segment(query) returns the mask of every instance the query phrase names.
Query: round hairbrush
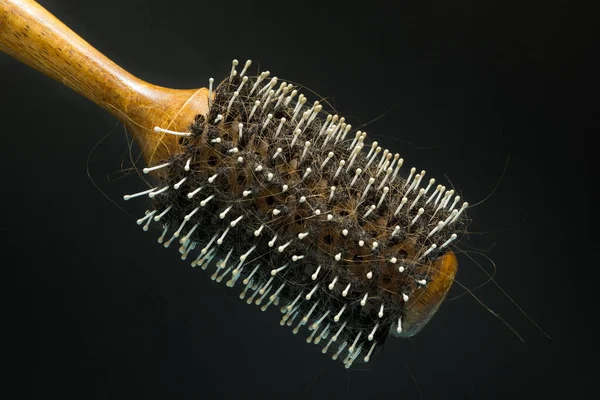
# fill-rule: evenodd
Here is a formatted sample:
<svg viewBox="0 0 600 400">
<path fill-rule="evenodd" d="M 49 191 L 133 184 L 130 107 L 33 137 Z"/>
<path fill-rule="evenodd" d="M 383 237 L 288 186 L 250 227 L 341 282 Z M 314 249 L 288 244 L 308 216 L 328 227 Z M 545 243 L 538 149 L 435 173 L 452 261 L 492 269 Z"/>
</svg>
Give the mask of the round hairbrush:
<svg viewBox="0 0 600 400">
<path fill-rule="evenodd" d="M 0 0 L 0 49 L 82 94 L 124 122 L 139 144 L 147 165 L 144 169 L 152 186 L 134 189 L 123 198 L 146 201 L 148 211 L 136 222 L 146 231 L 155 231 L 162 246 L 179 250 L 178 256 L 196 268 L 209 269 L 211 278 L 239 292 L 239 298 L 264 310 L 276 307 L 281 314 L 280 324 L 299 334 L 348 367 L 357 362 L 368 362 L 383 346 L 390 335 L 408 337 L 417 334 L 436 312 L 453 282 L 458 263 L 451 248 L 466 226 L 465 203 L 453 190 L 437 183 L 422 170 L 406 167 L 400 155 L 368 141 L 366 132 L 358 131 L 318 99 L 307 99 L 299 86 L 281 80 L 268 71 L 254 71 L 251 61 L 235 61 L 219 81 L 210 80 L 208 88 L 187 90 L 161 88 L 139 80 L 103 56 L 35 2 L 22 0 Z"/>
</svg>

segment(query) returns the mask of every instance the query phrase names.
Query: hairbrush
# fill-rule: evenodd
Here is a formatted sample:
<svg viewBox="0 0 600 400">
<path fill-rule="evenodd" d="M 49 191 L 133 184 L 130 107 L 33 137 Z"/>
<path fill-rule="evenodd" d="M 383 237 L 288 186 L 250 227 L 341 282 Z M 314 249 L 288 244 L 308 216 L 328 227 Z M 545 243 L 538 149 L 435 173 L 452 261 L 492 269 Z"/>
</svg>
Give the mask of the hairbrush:
<svg viewBox="0 0 600 400">
<path fill-rule="evenodd" d="M 110 61 L 33 0 L 0 0 L 0 49 L 67 86 L 106 109 L 125 124 L 141 148 L 151 185 L 124 195 L 123 200 L 138 198 L 148 203 L 148 210 L 137 222 L 145 231 L 156 230 L 160 244 L 178 249 L 180 258 L 191 262 L 192 267 L 212 270 L 211 278 L 239 291 L 239 298 L 264 310 L 277 307 L 282 312 L 280 324 L 288 326 L 297 335 L 303 327 L 307 342 L 321 345 L 322 352 L 342 361 L 347 369 L 355 362 L 368 362 L 384 345 L 389 336 L 410 337 L 419 332 L 436 312 L 454 281 L 458 263 L 452 249 L 468 222 L 465 211 L 468 206 L 454 190 L 439 183 L 414 167 L 408 169 L 399 155 L 366 140 L 367 133 L 355 129 L 335 112 L 328 113 L 326 102 L 308 100 L 299 86 L 281 80 L 268 71 L 253 72 L 250 59 L 241 65 L 236 59 L 220 82 L 210 79 L 208 88 L 181 90 L 160 87 L 141 81 Z"/>
</svg>

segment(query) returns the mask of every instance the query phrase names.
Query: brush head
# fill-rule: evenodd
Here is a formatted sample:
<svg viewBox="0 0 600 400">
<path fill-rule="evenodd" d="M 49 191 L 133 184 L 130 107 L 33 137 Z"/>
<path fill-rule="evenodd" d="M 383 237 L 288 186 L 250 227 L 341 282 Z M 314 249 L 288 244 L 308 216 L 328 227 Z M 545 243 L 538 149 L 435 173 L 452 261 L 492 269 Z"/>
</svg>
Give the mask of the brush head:
<svg viewBox="0 0 600 400">
<path fill-rule="evenodd" d="M 342 116 L 325 114 L 319 101 L 309 103 L 296 86 L 269 77 L 268 71 L 252 78 L 245 75 L 249 62 L 239 75 L 234 62 L 231 73 L 213 90 L 211 82 L 208 114 L 196 116 L 187 132 L 169 132 L 178 137 L 181 152 L 144 170 L 156 174 L 158 181 L 156 187 L 141 193 L 152 198 L 152 206 L 138 222 L 147 230 L 152 220 L 164 226 L 159 241 L 167 247 L 176 243 L 184 259 L 192 259 L 192 266 L 207 268 L 214 257 L 219 260 L 212 278 L 240 288 L 241 298 L 266 310 L 271 304 L 279 305 L 283 316 L 280 324 L 292 326 L 295 334 L 304 326 L 309 330 L 308 342 L 323 343 L 323 350 L 343 359 L 347 368 L 357 361 L 369 361 L 384 344 L 389 335 L 410 336 L 419 331 L 432 316 L 449 289 L 456 271 L 456 259 L 450 249 L 454 241 L 467 225 L 463 210 L 468 206 L 450 190 L 425 177 L 426 171 L 402 168 L 403 158 L 366 141 L 366 133 L 354 131 Z"/>
</svg>

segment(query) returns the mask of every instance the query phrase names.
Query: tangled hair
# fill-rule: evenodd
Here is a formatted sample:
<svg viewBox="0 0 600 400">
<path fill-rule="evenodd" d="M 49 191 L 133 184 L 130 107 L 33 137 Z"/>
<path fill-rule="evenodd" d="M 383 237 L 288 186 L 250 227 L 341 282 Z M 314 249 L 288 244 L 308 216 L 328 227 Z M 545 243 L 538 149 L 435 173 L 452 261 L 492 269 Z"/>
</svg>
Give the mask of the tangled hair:
<svg viewBox="0 0 600 400">
<path fill-rule="evenodd" d="M 294 334 L 305 324 L 311 333 L 307 341 L 317 343 L 328 338 L 323 353 L 335 342 L 337 349 L 333 358 L 344 355 L 347 368 L 356 360 L 368 361 L 384 344 L 390 332 L 400 332 L 408 301 L 426 286 L 450 244 L 466 226 L 465 203 L 458 207 L 459 197 L 431 179 L 425 189 L 424 171 L 417 173 L 413 167 L 406 178 L 399 175 L 403 160 L 374 143 L 363 152 L 365 133 L 352 131 L 352 127 L 337 115 L 324 117 L 320 102 L 309 105 L 292 84 L 278 83 L 277 77 L 267 81 L 268 71 L 252 78 L 245 75 L 248 64 L 238 75 L 234 63 L 233 71 L 211 93 L 209 113 L 196 116 L 187 133 L 178 133 L 181 152 L 151 168 L 159 179 L 157 187 L 146 192 L 153 200 L 151 208 L 139 222 L 147 230 L 151 220 L 160 222 L 164 230 L 159 240 L 166 248 L 177 238 L 183 259 L 197 253 L 191 265 L 206 268 L 215 256 L 219 261 L 212 278 L 218 281 L 228 278 L 227 286 L 242 286 L 241 298 L 262 305 L 263 311 L 272 304 L 282 304 L 282 326 L 296 323 Z"/>
</svg>

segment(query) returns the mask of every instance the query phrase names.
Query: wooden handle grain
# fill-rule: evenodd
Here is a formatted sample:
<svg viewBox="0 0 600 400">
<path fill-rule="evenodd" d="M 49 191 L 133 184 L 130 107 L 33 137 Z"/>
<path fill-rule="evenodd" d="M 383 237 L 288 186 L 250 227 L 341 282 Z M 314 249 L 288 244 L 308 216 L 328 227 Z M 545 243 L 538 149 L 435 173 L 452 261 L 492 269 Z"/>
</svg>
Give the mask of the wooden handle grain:
<svg viewBox="0 0 600 400">
<path fill-rule="evenodd" d="M 141 147 L 148 164 L 167 157 L 176 150 L 177 144 L 173 138 L 152 132 L 154 126 L 177 130 L 185 130 L 195 115 L 205 113 L 207 109 L 207 89 L 176 90 L 153 85 L 136 78 L 103 55 L 45 9 L 33 0 L 0 0 L 0 49 L 20 61 L 62 83 L 105 109 L 128 125 Z"/>
<path fill-rule="evenodd" d="M 122 109 L 129 98 L 134 97 L 140 86 L 140 81 L 108 59 L 37 3 L 30 0 L 0 0 L 0 49 L 18 60 L 60 82 L 114 114 L 116 109 Z"/>
</svg>

